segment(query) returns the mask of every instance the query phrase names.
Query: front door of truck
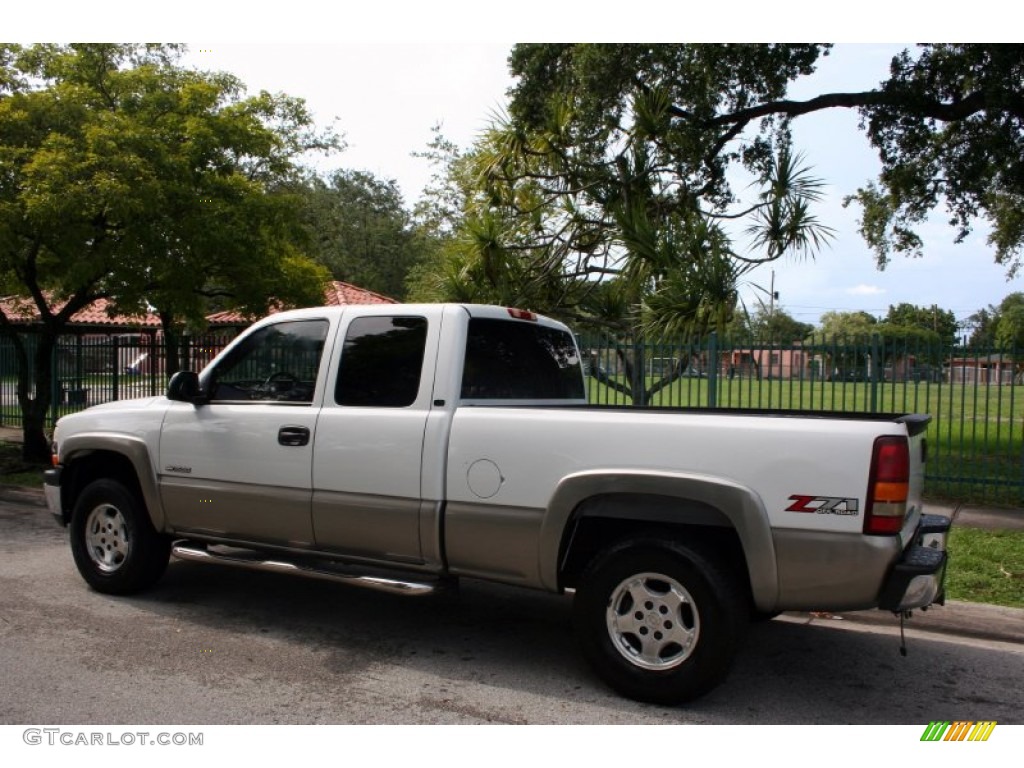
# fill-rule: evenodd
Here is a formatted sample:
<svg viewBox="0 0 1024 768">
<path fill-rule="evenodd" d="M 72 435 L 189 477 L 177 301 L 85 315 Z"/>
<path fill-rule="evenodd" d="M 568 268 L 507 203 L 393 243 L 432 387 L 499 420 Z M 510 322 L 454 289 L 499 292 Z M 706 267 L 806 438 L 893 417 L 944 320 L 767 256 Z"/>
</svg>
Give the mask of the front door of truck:
<svg viewBox="0 0 1024 768">
<path fill-rule="evenodd" d="M 209 397 L 208 404 L 172 403 L 165 418 L 160 443 L 158 472 L 163 503 L 170 525 L 178 532 L 190 531 L 237 540 L 273 543 L 285 546 L 306 547 L 312 546 L 311 481 L 313 440 L 323 385 L 320 381 L 324 345 L 330 325 L 326 319 L 315 318 L 277 322 L 253 332 L 219 361 L 215 369 L 204 374 L 203 386 Z"/>
</svg>

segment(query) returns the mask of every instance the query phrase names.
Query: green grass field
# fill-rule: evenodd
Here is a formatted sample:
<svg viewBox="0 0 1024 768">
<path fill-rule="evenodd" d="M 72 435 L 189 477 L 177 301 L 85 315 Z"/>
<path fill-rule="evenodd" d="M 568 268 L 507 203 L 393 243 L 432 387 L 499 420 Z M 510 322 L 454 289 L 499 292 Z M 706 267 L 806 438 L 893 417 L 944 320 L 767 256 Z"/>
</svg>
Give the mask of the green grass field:
<svg viewBox="0 0 1024 768">
<path fill-rule="evenodd" d="M 954 526 L 948 543 L 950 558 L 946 581 L 947 597 L 951 599 L 1002 605 L 1024 609 L 1024 532 L 1014 531 L 987 531 Z"/>
</svg>

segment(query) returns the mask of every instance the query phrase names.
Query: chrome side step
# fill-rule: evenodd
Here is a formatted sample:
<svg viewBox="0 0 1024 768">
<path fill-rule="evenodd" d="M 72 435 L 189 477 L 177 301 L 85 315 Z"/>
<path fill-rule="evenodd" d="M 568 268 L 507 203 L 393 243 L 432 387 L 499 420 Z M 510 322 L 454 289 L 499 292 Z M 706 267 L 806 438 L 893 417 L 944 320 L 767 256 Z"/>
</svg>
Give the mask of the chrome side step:
<svg viewBox="0 0 1024 768">
<path fill-rule="evenodd" d="M 430 594 L 436 591 L 437 585 L 378 577 L 353 575 L 280 560 L 269 560 L 228 555 L 212 551 L 201 546 L 197 546 L 184 542 L 177 542 L 172 547 L 171 554 L 177 558 L 188 561 L 221 564 L 245 569 L 277 573 L 285 573 L 341 583 L 406 596 L 420 596 Z"/>
</svg>

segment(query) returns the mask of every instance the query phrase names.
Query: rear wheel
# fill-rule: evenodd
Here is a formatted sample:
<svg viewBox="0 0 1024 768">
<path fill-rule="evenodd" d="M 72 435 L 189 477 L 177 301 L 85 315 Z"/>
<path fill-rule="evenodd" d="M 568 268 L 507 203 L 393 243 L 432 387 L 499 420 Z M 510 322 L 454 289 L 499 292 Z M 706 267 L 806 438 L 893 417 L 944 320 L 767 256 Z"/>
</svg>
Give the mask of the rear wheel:
<svg viewBox="0 0 1024 768">
<path fill-rule="evenodd" d="M 126 594 L 140 591 L 152 586 L 162 575 L 169 561 L 170 540 L 155 531 L 143 504 L 137 495 L 120 482 L 109 479 L 100 479 L 89 484 L 80 494 L 72 512 L 70 531 L 72 553 L 77 567 L 84 579 L 97 591 L 112 594 Z"/>
<path fill-rule="evenodd" d="M 633 699 L 662 704 L 676 704 L 702 695 L 725 678 L 743 634 L 748 610 L 738 581 L 729 570 L 692 549 L 678 543 L 652 539 L 633 539 L 611 547 L 594 558 L 581 579 L 574 602 L 574 629 L 583 653 L 600 677 L 618 692 Z"/>
</svg>

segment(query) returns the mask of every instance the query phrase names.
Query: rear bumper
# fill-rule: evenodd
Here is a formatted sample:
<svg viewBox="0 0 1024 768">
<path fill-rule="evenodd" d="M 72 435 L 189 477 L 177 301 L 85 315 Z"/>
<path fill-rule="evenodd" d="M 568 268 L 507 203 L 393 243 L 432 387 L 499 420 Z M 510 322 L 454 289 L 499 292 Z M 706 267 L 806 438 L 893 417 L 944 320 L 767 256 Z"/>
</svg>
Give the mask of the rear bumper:
<svg viewBox="0 0 1024 768">
<path fill-rule="evenodd" d="M 924 515 L 921 519 L 911 545 L 904 551 L 884 582 L 879 597 L 879 609 L 895 611 L 904 611 L 926 607 L 932 603 L 944 603 L 944 584 L 947 562 L 946 542 L 951 523 L 949 518 L 937 515 Z"/>
<path fill-rule="evenodd" d="M 66 521 L 63 512 L 61 501 L 61 491 L 60 486 L 62 469 L 59 467 L 44 470 L 44 493 L 47 506 L 50 512 L 60 526 L 65 527 Z"/>
</svg>

